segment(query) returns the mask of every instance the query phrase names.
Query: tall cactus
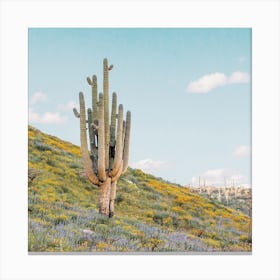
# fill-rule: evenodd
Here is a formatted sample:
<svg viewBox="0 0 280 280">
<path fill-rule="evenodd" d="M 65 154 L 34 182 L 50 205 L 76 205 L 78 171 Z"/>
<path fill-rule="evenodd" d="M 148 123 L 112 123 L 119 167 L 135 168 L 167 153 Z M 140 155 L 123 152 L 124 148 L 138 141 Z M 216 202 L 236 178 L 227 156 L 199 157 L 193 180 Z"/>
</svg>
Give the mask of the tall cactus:
<svg viewBox="0 0 280 280">
<path fill-rule="evenodd" d="M 74 115 L 80 119 L 80 135 L 82 158 L 85 171 L 91 183 L 99 186 L 100 193 L 99 198 L 99 212 L 109 217 L 114 217 L 114 204 L 116 196 L 117 181 L 122 174 L 127 170 L 128 165 L 131 119 L 131 112 L 127 111 L 126 116 L 126 120 L 123 120 L 123 105 L 119 104 L 117 113 L 117 95 L 114 91 L 112 99 L 111 122 L 109 119 L 109 72 L 113 67 L 113 65 L 108 66 L 108 59 L 103 59 L 103 93 L 97 94 L 97 79 L 95 75 L 91 78 L 87 76 L 87 81 L 92 89 L 92 107 L 87 109 L 87 119 L 86 114 L 84 96 L 81 91 L 79 95 L 80 107 L 80 112 L 75 108 L 73 108 Z M 87 140 L 87 132 L 88 130 L 89 146 Z"/>
</svg>

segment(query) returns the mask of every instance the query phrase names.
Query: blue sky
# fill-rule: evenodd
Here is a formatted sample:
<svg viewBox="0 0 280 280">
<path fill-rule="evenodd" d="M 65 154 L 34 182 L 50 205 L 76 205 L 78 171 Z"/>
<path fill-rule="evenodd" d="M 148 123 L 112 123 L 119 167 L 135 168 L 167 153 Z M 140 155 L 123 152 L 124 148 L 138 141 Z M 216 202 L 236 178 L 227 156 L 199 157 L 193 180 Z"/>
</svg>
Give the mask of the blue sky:
<svg viewBox="0 0 280 280">
<path fill-rule="evenodd" d="M 43 131 L 79 145 L 79 122 L 72 113 L 72 107 L 77 106 L 79 90 L 85 93 L 87 106 L 90 107 L 90 90 L 85 77 L 97 74 L 100 92 L 102 90 L 102 62 L 105 56 L 114 67 L 110 74 L 110 94 L 114 91 L 118 93 L 118 101 L 124 105 L 125 110 L 132 110 L 132 120 L 130 165 L 174 182 L 186 185 L 197 185 L 199 176 L 202 184 L 206 181 L 206 185 L 224 185 L 225 178 L 228 185 L 251 185 L 251 29 L 242 28 L 168 29 L 136 29 L 132 28 L 122 29 L 51 29 L 31 28 L 29 32 L 29 123 Z"/>
</svg>

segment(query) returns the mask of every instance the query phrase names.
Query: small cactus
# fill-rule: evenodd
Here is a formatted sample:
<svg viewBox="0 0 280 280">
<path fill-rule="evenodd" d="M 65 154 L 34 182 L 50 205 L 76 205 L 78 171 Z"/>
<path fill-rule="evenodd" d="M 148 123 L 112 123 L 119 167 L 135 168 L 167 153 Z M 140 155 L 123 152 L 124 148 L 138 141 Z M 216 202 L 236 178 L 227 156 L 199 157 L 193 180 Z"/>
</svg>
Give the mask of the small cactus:
<svg viewBox="0 0 280 280">
<path fill-rule="evenodd" d="M 109 217 L 114 217 L 114 204 L 116 197 L 117 181 L 122 174 L 126 171 L 128 166 L 131 120 L 131 112 L 127 111 L 126 116 L 126 120 L 123 120 L 123 105 L 119 104 L 117 113 L 117 95 L 114 91 L 112 98 L 111 118 L 109 120 L 109 71 L 113 69 L 113 65 L 108 66 L 108 62 L 105 58 L 103 61 L 103 93 L 97 94 L 97 78 L 94 74 L 93 78 L 87 77 L 87 81 L 92 89 L 92 107 L 87 109 L 87 120 L 85 107 L 84 96 L 81 91 L 79 95 L 80 107 L 80 114 L 75 107 L 73 110 L 75 116 L 80 119 L 80 135 L 82 158 L 85 172 L 91 183 L 99 186 L 100 193 L 99 200 L 99 212 Z M 87 130 L 89 141 L 89 148 L 87 141 Z"/>
</svg>

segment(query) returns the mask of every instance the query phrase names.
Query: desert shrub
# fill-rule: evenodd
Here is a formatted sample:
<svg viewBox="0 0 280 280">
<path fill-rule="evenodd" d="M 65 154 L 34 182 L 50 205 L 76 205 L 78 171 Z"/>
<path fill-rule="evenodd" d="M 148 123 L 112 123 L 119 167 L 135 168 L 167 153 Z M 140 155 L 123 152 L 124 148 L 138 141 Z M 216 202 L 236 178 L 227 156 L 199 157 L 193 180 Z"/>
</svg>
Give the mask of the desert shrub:
<svg viewBox="0 0 280 280">
<path fill-rule="evenodd" d="M 71 162 L 69 165 L 70 168 L 77 169 L 81 167 L 82 166 L 78 163 L 76 162 Z"/>
<path fill-rule="evenodd" d="M 57 192 L 60 193 L 66 193 L 70 192 L 70 189 L 64 185 L 60 186 L 58 189 L 57 187 Z"/>
<path fill-rule="evenodd" d="M 110 222 L 110 220 L 105 216 L 101 214 L 97 214 L 95 218 L 96 218 L 96 222 L 97 224 L 101 224 L 108 225 Z"/>
<path fill-rule="evenodd" d="M 169 217 L 169 214 L 165 212 L 156 212 L 153 217 L 153 221 L 158 224 L 161 225 L 163 225 L 163 220 Z"/>
<path fill-rule="evenodd" d="M 41 156 L 40 155 L 36 155 L 32 154 L 29 153 L 28 159 L 29 163 L 35 163 L 33 164 L 40 162 L 41 160 Z"/>
<path fill-rule="evenodd" d="M 69 219 L 69 217 L 65 215 L 62 214 L 62 215 L 55 216 L 54 219 L 54 224 L 56 225 L 60 224 L 64 224 L 68 223 Z"/>
<path fill-rule="evenodd" d="M 252 237 L 244 234 L 240 236 L 239 239 L 241 242 L 252 243 Z"/>
<path fill-rule="evenodd" d="M 124 199 L 124 197 L 122 193 L 117 193 L 116 196 L 115 203 L 117 204 L 121 203 Z"/>
<path fill-rule="evenodd" d="M 160 204 L 162 203 L 156 203 L 153 205 L 153 209 L 163 212 L 163 211 L 167 210 L 167 206 L 165 205 Z"/>
<path fill-rule="evenodd" d="M 152 191 L 154 190 L 150 187 L 150 186 L 145 183 L 139 185 L 143 190 L 151 192 Z"/>
<path fill-rule="evenodd" d="M 145 241 L 143 245 L 144 248 L 148 249 L 148 251 L 159 251 L 163 248 L 164 244 L 164 241 L 160 239 L 154 238 L 150 238 L 146 240 Z"/>
<path fill-rule="evenodd" d="M 133 190 L 127 183 L 121 186 L 121 191 L 122 191 L 126 193 L 131 193 Z"/>
<path fill-rule="evenodd" d="M 159 200 L 161 197 L 161 195 L 155 192 L 152 192 L 147 194 L 147 199 L 154 200 Z"/>
<path fill-rule="evenodd" d="M 54 168 L 56 165 L 55 159 L 54 161 L 51 157 L 50 157 L 48 157 L 46 161 L 46 162 L 49 166 L 53 166 Z"/>
<path fill-rule="evenodd" d="M 219 241 L 208 238 L 203 238 L 203 240 L 210 248 L 216 250 L 214 249 L 219 249 L 221 248 L 220 243 Z"/>
<path fill-rule="evenodd" d="M 31 143 L 34 147 L 40 151 L 53 151 L 53 148 L 52 147 L 41 142 L 37 140 L 33 140 Z"/>
<path fill-rule="evenodd" d="M 197 228 L 192 228 L 189 232 L 189 233 L 198 237 L 200 237 L 204 236 L 205 232 L 204 230 Z"/>
</svg>

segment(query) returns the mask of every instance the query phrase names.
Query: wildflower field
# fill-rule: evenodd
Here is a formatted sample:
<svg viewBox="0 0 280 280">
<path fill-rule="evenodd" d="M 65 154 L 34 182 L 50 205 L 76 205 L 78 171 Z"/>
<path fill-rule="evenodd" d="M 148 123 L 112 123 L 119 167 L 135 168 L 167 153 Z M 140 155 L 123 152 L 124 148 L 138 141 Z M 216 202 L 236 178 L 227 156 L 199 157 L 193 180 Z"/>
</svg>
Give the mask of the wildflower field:
<svg viewBox="0 0 280 280">
<path fill-rule="evenodd" d="M 214 199 L 210 199 L 195 193 L 184 187 L 174 184 L 144 173 L 140 170 L 129 169 L 120 179 L 117 186 L 117 194 L 114 218 L 108 219 L 98 213 L 98 187 L 91 184 L 84 175 L 80 155 L 80 148 L 68 142 L 63 141 L 54 136 L 46 135 L 33 127 L 29 126 L 28 161 L 28 248 L 29 252 L 175 252 L 251 252 L 251 218 L 242 212 L 228 207 Z"/>
</svg>

